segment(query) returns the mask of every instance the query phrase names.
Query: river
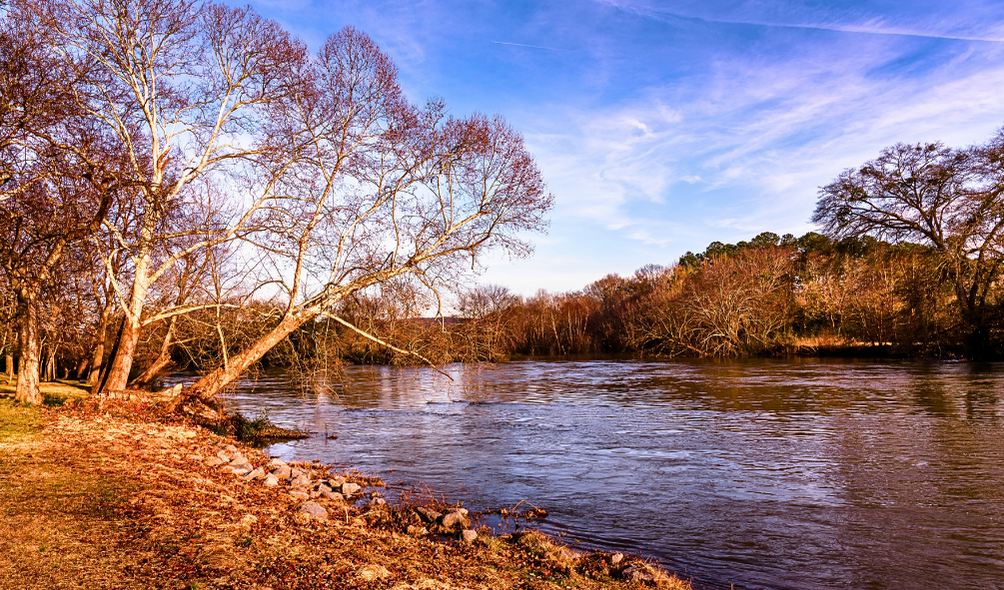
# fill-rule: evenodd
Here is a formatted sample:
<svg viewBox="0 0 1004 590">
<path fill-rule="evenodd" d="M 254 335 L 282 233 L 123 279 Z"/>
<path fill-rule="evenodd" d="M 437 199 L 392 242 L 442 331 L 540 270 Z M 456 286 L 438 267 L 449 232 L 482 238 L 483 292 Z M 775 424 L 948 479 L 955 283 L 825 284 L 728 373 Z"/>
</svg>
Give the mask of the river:
<svg viewBox="0 0 1004 590">
<path fill-rule="evenodd" d="M 470 369 L 446 367 L 453 380 L 427 369 L 348 367 L 337 388 L 305 394 L 294 389 L 284 373 L 268 373 L 244 382 L 229 400 L 233 408 L 251 417 L 266 409 L 274 423 L 317 431 L 310 439 L 270 446 L 267 452 L 287 460 L 322 460 L 381 476 L 386 482 L 410 486 L 422 483 L 437 494 L 475 509 L 511 507 L 524 500 L 550 513 L 540 526 L 576 545 L 649 555 L 701 588 L 1004 589 L 1004 364 L 759 359 L 742 361 L 524 361 Z"/>
</svg>

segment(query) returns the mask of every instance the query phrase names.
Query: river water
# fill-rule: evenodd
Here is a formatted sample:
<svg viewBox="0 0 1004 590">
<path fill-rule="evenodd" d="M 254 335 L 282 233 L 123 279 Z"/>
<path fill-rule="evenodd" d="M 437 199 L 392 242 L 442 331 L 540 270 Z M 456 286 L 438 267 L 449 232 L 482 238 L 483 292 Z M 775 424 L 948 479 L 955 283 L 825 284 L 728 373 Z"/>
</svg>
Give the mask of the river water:
<svg viewBox="0 0 1004 590">
<path fill-rule="evenodd" d="M 235 409 L 253 417 L 266 408 L 273 422 L 317 431 L 314 438 L 270 446 L 267 452 L 287 460 L 322 460 L 378 475 L 390 483 L 425 484 L 437 494 L 475 509 L 511 507 L 524 499 L 550 513 L 540 527 L 580 546 L 631 552 L 654 558 L 700 588 L 832 588 L 917 589 L 934 587 L 1004 589 L 1004 368 L 1002 364 L 785 360 L 727 361 L 524 361 L 470 369 L 446 367 L 453 380 L 427 369 L 349 366 L 338 388 L 304 395 L 291 386 L 283 373 L 268 373 L 243 384 L 230 400 Z"/>
</svg>

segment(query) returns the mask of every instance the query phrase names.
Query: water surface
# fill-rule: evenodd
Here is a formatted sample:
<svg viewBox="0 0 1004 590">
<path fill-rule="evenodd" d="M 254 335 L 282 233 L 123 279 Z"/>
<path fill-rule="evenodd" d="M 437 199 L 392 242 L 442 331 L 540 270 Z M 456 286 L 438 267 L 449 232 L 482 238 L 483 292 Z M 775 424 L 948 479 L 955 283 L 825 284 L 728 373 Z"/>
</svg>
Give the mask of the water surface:
<svg viewBox="0 0 1004 590">
<path fill-rule="evenodd" d="M 746 588 L 1004 588 L 1004 364 L 778 360 L 655 362 L 630 361 L 516 362 L 468 371 L 448 366 L 453 381 L 424 368 L 348 367 L 343 384 L 332 391 L 303 395 L 279 372 L 244 383 L 231 400 L 235 409 L 252 416 L 266 408 L 274 422 L 319 432 L 310 439 L 271 446 L 268 452 L 288 460 L 322 460 L 381 475 L 387 482 L 418 483 L 476 509 L 511 507 L 523 499 L 550 512 L 543 528 L 586 546 L 651 555 L 701 588 Z"/>
</svg>

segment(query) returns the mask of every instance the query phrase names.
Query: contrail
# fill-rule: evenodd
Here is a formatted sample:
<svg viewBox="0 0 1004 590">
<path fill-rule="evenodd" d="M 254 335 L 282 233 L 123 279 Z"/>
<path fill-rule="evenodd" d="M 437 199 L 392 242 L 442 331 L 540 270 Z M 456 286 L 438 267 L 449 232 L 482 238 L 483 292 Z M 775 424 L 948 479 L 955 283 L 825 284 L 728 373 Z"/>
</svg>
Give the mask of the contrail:
<svg viewBox="0 0 1004 590">
<path fill-rule="evenodd" d="M 711 23 L 799 29 L 818 30 L 857 34 L 910 37 L 977 42 L 998 43 L 1004 42 L 1004 38 L 998 37 L 957 34 L 942 34 L 908 29 L 884 28 L 880 25 L 856 24 L 842 25 L 838 23 L 790 23 L 763 21 L 752 19 L 741 20 L 689 15 L 667 11 L 647 10 L 613 3 L 614 8 L 642 16 L 665 21 L 669 19 L 695 20 Z"/>
<path fill-rule="evenodd" d="M 555 48 L 539 46 L 523 44 L 507 42 L 495 41 L 490 41 L 490 43 L 497 44 L 513 46 L 546 50 L 555 51 L 570 51 L 565 49 Z"/>
</svg>

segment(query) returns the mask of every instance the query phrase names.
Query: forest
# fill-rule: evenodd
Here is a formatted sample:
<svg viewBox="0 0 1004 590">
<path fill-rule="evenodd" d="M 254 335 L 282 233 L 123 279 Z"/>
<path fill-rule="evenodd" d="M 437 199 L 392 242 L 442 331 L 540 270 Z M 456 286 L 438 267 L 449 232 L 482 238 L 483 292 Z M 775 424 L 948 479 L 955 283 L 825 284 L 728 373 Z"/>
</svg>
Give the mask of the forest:
<svg viewBox="0 0 1004 590">
<path fill-rule="evenodd" d="M 1004 129 L 984 143 L 958 148 L 936 143 L 892 146 L 820 188 L 813 220 L 819 230 L 799 237 L 766 232 L 734 245 L 717 242 L 666 265 L 647 265 L 630 276 L 609 275 L 575 292 L 518 297 L 503 286 L 475 284 L 485 253 L 501 249 L 516 257 L 531 253 L 530 236 L 545 229 L 553 198 L 522 138 L 501 116 L 453 116 L 440 98 L 416 106 L 403 97 L 395 66 L 365 34 L 349 27 L 331 36 L 315 55 L 277 24 L 246 10 L 193 1 L 78 2 L 8 2 L 0 22 L 0 338 L 8 380 L 17 367 L 17 400 L 39 404 L 39 380 L 83 378 L 105 393 L 153 386 L 165 372 L 188 368 L 203 372 L 188 393 L 211 400 L 246 372 L 264 366 L 286 366 L 307 385 L 335 377 L 343 363 L 430 364 L 497 361 L 539 355 L 630 354 L 658 357 L 823 354 L 998 358 L 1004 350 L 1000 283 L 1004 224 Z"/>
<path fill-rule="evenodd" d="M 105 0 L 53 1 L 17 0 L 0 6 L 0 259 L 4 328 L 0 345 L 17 359 L 17 401 L 40 404 L 39 378 L 85 373 L 98 392 L 114 393 L 148 384 L 171 364 L 179 346 L 196 352 L 205 374 L 185 396 L 210 401 L 279 343 L 325 318 L 349 325 L 337 312 L 342 301 L 368 289 L 412 291 L 434 299 L 445 286 L 467 282 L 487 252 L 500 250 L 518 258 L 531 250 L 525 237 L 545 228 L 552 199 L 520 135 L 500 116 L 454 116 L 440 98 L 413 105 L 399 87 L 396 67 L 367 35 L 349 26 L 330 36 L 315 53 L 277 24 L 247 9 L 189 0 Z M 151 344 L 161 351 L 149 364 L 136 361 Z"/>
</svg>

